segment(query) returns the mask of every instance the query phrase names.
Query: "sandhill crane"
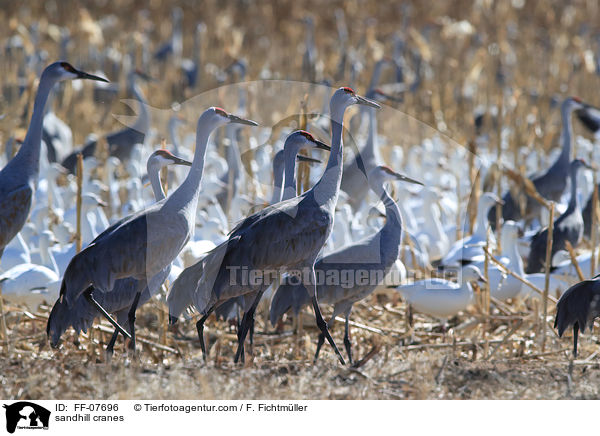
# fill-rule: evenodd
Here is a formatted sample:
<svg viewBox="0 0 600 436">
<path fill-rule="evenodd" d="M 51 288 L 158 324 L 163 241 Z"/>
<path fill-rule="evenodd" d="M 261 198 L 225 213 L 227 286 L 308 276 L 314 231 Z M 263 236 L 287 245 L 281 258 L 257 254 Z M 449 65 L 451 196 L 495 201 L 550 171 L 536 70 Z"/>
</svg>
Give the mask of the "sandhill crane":
<svg viewBox="0 0 600 436">
<path fill-rule="evenodd" d="M 310 133 L 301 130 L 291 133 L 286 139 L 283 150 L 279 151 L 276 155 L 273 162 L 274 176 L 274 187 L 273 196 L 271 204 L 290 199 L 296 196 L 296 161 L 312 163 L 319 163 L 320 161 L 298 154 L 303 147 L 312 147 L 329 151 L 330 147 L 322 142 L 314 138 Z M 245 301 L 251 303 L 253 300 L 250 295 L 234 298 L 215 309 L 216 316 L 227 318 L 229 314 L 235 313 L 234 309 L 236 305 L 246 309 Z M 277 193 L 282 193 L 282 178 L 284 172 L 285 174 L 285 184 L 283 187 L 283 194 L 276 197 Z"/>
<path fill-rule="evenodd" d="M 557 304 L 557 311 L 554 326 L 558 331 L 560 338 L 566 329 L 573 326 L 573 353 L 575 358 L 577 355 L 577 344 L 579 331 L 584 332 L 588 325 L 592 329 L 594 319 L 600 315 L 600 275 L 596 275 L 593 279 L 583 281 L 576 284 L 571 287 L 562 295 Z"/>
<path fill-rule="evenodd" d="M 358 272 L 368 274 L 369 280 L 358 281 L 348 288 L 341 283 L 318 283 L 317 293 L 320 303 L 334 304 L 334 311 L 329 323 L 331 324 L 338 314 L 344 313 L 346 318 L 344 342 L 350 364 L 353 364 L 349 334 L 349 319 L 353 304 L 371 294 L 377 286 L 383 280 L 398 257 L 402 238 L 402 220 L 398 206 L 388 193 L 384 186 L 386 182 L 396 180 L 419 184 L 421 183 L 395 172 L 384 166 L 378 166 L 370 172 L 368 179 L 370 187 L 383 202 L 386 209 L 386 223 L 379 231 L 356 243 L 340 249 L 321 258 L 315 264 L 315 271 L 322 277 L 328 277 L 334 274 L 340 278 L 343 271 L 355 271 L 358 280 Z M 310 302 L 310 298 L 303 285 L 291 285 L 287 284 L 279 287 L 273 298 L 270 314 L 270 321 L 274 325 L 284 312 L 292 306 L 296 309 L 301 294 L 304 306 Z M 324 335 L 320 333 L 315 356 L 316 360 L 324 340 Z"/>
<path fill-rule="evenodd" d="M 97 237 L 95 241 L 74 257 L 67 268 L 62 282 L 59 303 L 66 302 L 70 308 L 82 293 L 102 312 L 106 312 L 94 299 L 92 292 L 110 292 L 118 279 L 130 277 L 137 280 L 136 294 L 128 315 L 133 349 L 135 346 L 135 313 L 141 293 L 146 285 L 150 290 L 151 295 L 155 294 L 165 278 L 165 270 L 188 242 L 194 229 L 197 205 L 209 137 L 213 130 L 228 123 L 237 123 L 256 126 L 257 123 L 229 114 L 220 108 L 211 107 L 200 116 L 197 123 L 196 148 L 191 168 L 185 180 L 169 197 L 130 217 L 110 227 Z M 106 315 L 109 320 L 126 336 L 129 336 L 116 322 Z"/>
<path fill-rule="evenodd" d="M 573 111 L 587 107 L 578 97 L 571 97 L 564 100 L 561 106 L 562 129 L 561 138 L 562 151 L 557 159 L 546 172 L 531 179 L 536 189 L 542 197 L 556 202 L 559 201 L 566 187 L 569 176 L 569 164 L 570 162 L 572 129 L 571 114 Z M 502 208 L 502 216 L 505 221 L 510 220 L 517 221 L 523 218 L 529 220 L 538 215 L 540 211 L 540 205 L 536 200 L 527 195 L 527 201 L 525 209 L 525 214 L 521 217 L 521 210 L 518 200 L 513 198 L 509 190 L 503 197 L 504 204 Z M 496 222 L 496 212 L 493 208 L 489 213 L 488 218 L 492 224 Z"/>
<path fill-rule="evenodd" d="M 317 298 L 314 264 L 332 230 L 334 213 L 339 191 L 343 168 L 343 147 L 342 140 L 343 118 L 346 108 L 355 104 L 379 107 L 376 103 L 357 95 L 351 88 L 344 87 L 337 90 L 333 95 L 330 102 L 332 137 L 331 151 L 325 172 L 313 188 L 298 197 L 272 205 L 242 221 L 232 232 L 228 240 L 216 248 L 203 260 L 202 275 L 195 288 L 181 300 L 174 298 L 174 302 L 184 302 L 183 306 L 176 307 L 172 315 L 177 316 L 187 305 L 191 294 L 196 308 L 206 318 L 221 300 L 256 292 L 256 298 L 242 320 L 235 361 L 239 359 L 257 305 L 268 283 L 249 284 L 243 276 L 242 266 L 259 271 L 283 268 L 296 268 L 303 273 L 302 280 L 311 296 L 317 325 L 335 351 L 341 363 L 345 362 L 328 330 L 327 324 L 322 317 Z"/>
<path fill-rule="evenodd" d="M 77 70 L 68 63 L 58 61 L 46 67 L 41 76 L 35 100 L 31 121 L 24 141 L 19 151 L 0 172 L 0 260 L 5 247 L 15 236 L 23 226 L 29 214 L 31 208 L 33 195 L 36 189 L 39 175 L 41 140 L 44 108 L 50 92 L 55 83 L 66 80 L 79 79 L 87 79 L 107 82 L 105 79 Z"/>
<path fill-rule="evenodd" d="M 275 182 L 274 193 L 281 192 L 281 176 L 278 168 L 283 165 L 285 172 L 285 188 L 283 192 L 283 201 L 295 197 L 296 191 L 295 168 L 295 162 L 301 149 L 305 147 L 313 147 L 327 150 L 331 148 L 315 138 L 308 132 L 301 130 L 292 133 L 287 137 L 284 146 L 284 150 L 278 154 L 282 159 L 276 155 L 274 162 L 274 176 Z M 194 265 L 184 270 L 174 283 L 169 294 L 168 299 L 172 323 L 175 322 L 177 316 L 187 307 L 194 303 L 193 294 L 202 275 L 205 261 L 203 259 Z M 232 297 L 214 304 L 217 316 L 225 316 L 233 311 L 235 304 L 248 310 L 259 291 L 254 291 L 247 294 Z M 203 327 L 204 323 L 212 311 L 211 310 L 196 323 L 204 358 L 206 359 L 206 352 L 203 337 Z M 274 203 L 278 202 L 278 198 Z"/>
<path fill-rule="evenodd" d="M 53 347 L 57 346 L 62 335 L 70 325 L 78 332 L 82 331 L 86 332 L 93 322 L 95 318 L 101 315 L 93 304 L 81 295 L 71 307 L 64 301 L 57 301 L 50 314 L 47 326 L 47 334 Z M 99 304 L 109 313 L 115 313 L 117 322 L 122 325 L 127 319 L 128 312 L 133 303 L 138 288 L 135 278 L 123 278 L 115 281 L 113 291 L 106 293 L 100 292 L 94 296 Z M 166 150 L 157 150 L 148 158 L 147 165 L 148 176 L 157 202 L 165 199 L 165 194 L 160 181 L 160 170 L 169 165 L 181 165 L 190 166 L 192 163 L 175 156 Z M 139 299 L 138 306 L 145 304 L 151 297 L 150 291 L 146 285 Z M 116 329 L 107 347 L 106 354 L 112 354 L 119 330 Z"/>
<path fill-rule="evenodd" d="M 576 159 L 571 162 L 570 168 L 571 194 L 568 206 L 565 212 L 554 221 L 553 233 L 552 256 L 559 250 L 565 249 L 566 241 L 569 241 L 573 247 L 577 246 L 583 237 L 583 220 L 577 192 L 577 171 L 582 167 L 591 168 L 586 162 L 581 159 Z M 547 242 L 548 228 L 543 228 L 532 238 L 526 273 L 534 273 L 542 270 L 545 257 Z"/>
</svg>

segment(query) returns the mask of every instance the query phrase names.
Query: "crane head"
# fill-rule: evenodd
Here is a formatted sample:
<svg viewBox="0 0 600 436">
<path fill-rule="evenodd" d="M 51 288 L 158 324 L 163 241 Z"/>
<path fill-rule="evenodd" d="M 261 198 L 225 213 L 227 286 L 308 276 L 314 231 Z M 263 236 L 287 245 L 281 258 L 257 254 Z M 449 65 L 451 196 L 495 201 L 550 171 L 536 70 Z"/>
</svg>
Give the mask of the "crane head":
<svg viewBox="0 0 600 436">
<path fill-rule="evenodd" d="M 289 135 L 284 146 L 285 149 L 287 144 L 296 143 L 299 147 L 298 149 L 302 148 L 306 146 L 311 147 L 322 149 L 330 152 L 330 146 L 317 139 L 310 133 L 306 131 L 302 130 L 298 130 Z"/>
<path fill-rule="evenodd" d="M 42 77 L 46 77 L 54 80 L 55 81 L 71 80 L 76 79 L 85 79 L 106 82 L 109 80 L 75 69 L 71 64 L 63 61 L 59 61 L 52 64 L 47 67 L 42 74 Z"/>
<path fill-rule="evenodd" d="M 384 182 L 391 181 L 401 181 L 414 184 L 422 185 L 424 184 L 405 175 L 396 172 L 384 165 L 381 165 L 374 168 L 369 174 L 369 182 L 375 186 L 381 186 Z"/>
<path fill-rule="evenodd" d="M 340 87 L 334 94 L 331 99 L 330 106 L 333 114 L 335 109 L 344 109 L 351 105 L 357 104 L 371 107 L 376 108 L 380 108 L 379 104 L 371 100 L 361 96 L 357 95 L 352 88 L 348 87 Z"/>
<path fill-rule="evenodd" d="M 175 164 L 176 165 L 191 166 L 192 163 L 176 156 L 167 150 L 163 149 L 160 149 L 151 154 L 148 160 L 148 167 L 156 165 L 160 168 Z"/>
<path fill-rule="evenodd" d="M 224 109 L 217 107 L 213 107 L 208 110 L 211 110 L 219 117 L 227 123 L 234 123 L 247 125 L 254 126 L 258 126 L 258 123 L 251 120 L 245 119 L 232 114 L 227 113 Z"/>
</svg>

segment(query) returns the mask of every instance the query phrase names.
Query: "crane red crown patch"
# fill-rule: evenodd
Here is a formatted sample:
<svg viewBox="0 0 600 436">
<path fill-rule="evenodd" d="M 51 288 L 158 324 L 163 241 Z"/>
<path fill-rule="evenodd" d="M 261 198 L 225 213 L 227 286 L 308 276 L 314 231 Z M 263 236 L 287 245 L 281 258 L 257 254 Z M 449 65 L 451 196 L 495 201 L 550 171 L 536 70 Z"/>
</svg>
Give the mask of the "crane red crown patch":
<svg viewBox="0 0 600 436">
<path fill-rule="evenodd" d="M 355 93 L 353 89 L 349 87 L 342 87 L 342 88 L 345 92 L 353 94 Z"/>
<path fill-rule="evenodd" d="M 314 142 L 314 139 L 313 135 L 308 132 L 304 130 L 300 130 L 300 134 L 310 140 L 313 140 Z"/>
<path fill-rule="evenodd" d="M 216 113 L 217 113 L 223 116 L 227 117 L 228 115 L 226 111 L 221 108 L 217 107 L 214 108 L 214 109 Z"/>
</svg>

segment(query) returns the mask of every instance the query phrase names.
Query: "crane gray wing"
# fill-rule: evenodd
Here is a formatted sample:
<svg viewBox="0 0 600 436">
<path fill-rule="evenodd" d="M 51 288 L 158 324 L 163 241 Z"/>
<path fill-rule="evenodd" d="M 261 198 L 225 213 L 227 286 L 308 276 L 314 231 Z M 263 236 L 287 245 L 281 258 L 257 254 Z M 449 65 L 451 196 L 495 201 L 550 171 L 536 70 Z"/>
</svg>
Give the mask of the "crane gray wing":
<svg viewBox="0 0 600 436">
<path fill-rule="evenodd" d="M 297 265 L 316 255 L 322 248 L 333 224 L 333 218 L 325 212 L 308 197 L 299 202 L 281 203 L 279 209 L 270 211 L 242 231 L 236 233 L 240 238 L 240 248 L 239 253 L 246 258 L 231 259 L 239 263 L 246 261 L 255 267 L 264 268 L 274 268 Z"/>
<path fill-rule="evenodd" d="M 33 193 L 32 188 L 27 184 L 18 187 L 3 195 L 0 199 L 0 249 L 4 248 L 14 237 L 21 229 L 26 221 L 30 211 Z"/>
</svg>

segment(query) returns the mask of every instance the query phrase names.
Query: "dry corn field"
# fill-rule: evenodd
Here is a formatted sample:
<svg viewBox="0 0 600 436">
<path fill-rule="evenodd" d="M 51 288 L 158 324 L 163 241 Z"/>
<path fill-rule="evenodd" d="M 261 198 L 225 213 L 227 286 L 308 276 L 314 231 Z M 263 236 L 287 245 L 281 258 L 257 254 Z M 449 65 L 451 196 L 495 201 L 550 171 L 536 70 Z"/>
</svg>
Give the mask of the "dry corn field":
<svg viewBox="0 0 600 436">
<path fill-rule="evenodd" d="M 96 94 L 96 81 L 73 81 L 56 88 L 47 106 L 72 129 L 72 149 L 86 142 L 91 133 L 101 136 L 122 128 L 140 112 L 120 102 L 132 98 L 129 73 L 137 68 L 147 80 L 137 80 L 150 108 L 152 133 L 139 155 L 142 178 L 150 152 L 170 144 L 169 117 L 175 113 L 186 122 L 179 129 L 186 160 L 193 157 L 196 120 L 207 107 L 220 106 L 234 114 L 242 90 L 247 99 L 243 116 L 258 121 L 263 129 L 282 123 L 259 134 L 245 127 L 237 138 L 246 179 L 234 192 L 226 187 L 236 175 L 225 176 L 225 206 L 221 216 L 226 224 L 204 239 L 218 245 L 239 220 L 268 204 L 271 193 L 271 158 L 289 129 L 303 127 L 330 145 L 330 130 L 318 115 L 335 89 L 349 85 L 361 96 L 377 87 L 391 96 L 378 116 L 379 159 L 396 171 L 435 187 L 437 212 L 446 239 L 445 254 L 455 241 L 477 233 L 478 207 L 486 194 L 527 193 L 541 211 L 533 220 L 516 220 L 526 235 L 566 212 L 570 190 L 551 202 L 530 179 L 531 174 L 549 168 L 562 148 L 561 102 L 569 96 L 579 96 L 588 108 L 600 106 L 600 5 L 595 1 L 466 0 L 442 1 L 309 0 L 301 1 L 84 1 L 0 2 L 0 87 L 0 169 L 26 139 L 41 70 L 61 58 L 78 69 L 107 78 L 118 87 L 114 94 Z M 203 330 L 208 350 L 204 361 L 196 327 L 198 312 L 170 326 L 166 296 L 174 281 L 168 278 L 162 291 L 136 311 L 137 348 L 134 354 L 120 335 L 110 360 L 105 352 L 114 328 L 101 316 L 85 334 L 68 327 L 56 349 L 50 345 L 45 328 L 57 296 L 35 307 L 3 297 L 0 351 L 0 399 L 600 399 L 600 340 L 595 329 L 579 336 L 578 354 L 574 358 L 571 327 L 561 339 L 554 325 L 557 297 L 551 275 L 541 271 L 531 295 L 502 298 L 492 288 L 492 269 L 520 284 L 534 279 L 514 265 L 496 265 L 502 254 L 501 212 L 479 245 L 482 281 L 472 285 L 472 300 L 448 317 L 427 315 L 391 286 L 382 285 L 353 305 L 349 326 L 355 365 L 342 366 L 326 340 L 318 360 L 312 363 L 319 333 L 312 307 L 305 307 L 297 320 L 288 312 L 273 326 L 269 319 L 269 300 L 258 304 L 253 344 L 246 342 L 245 363 L 233 364 L 238 341 L 236 321 L 209 317 Z M 581 207 L 594 196 L 590 232 L 564 247 L 568 265 L 592 259 L 562 284 L 559 293 L 598 272 L 597 144 L 591 131 L 573 115 L 573 135 L 570 156 L 587 160 L 577 184 Z M 424 243 L 418 235 L 428 221 L 420 216 L 427 204 L 418 191 L 396 185 L 389 190 L 395 200 L 403 203 L 403 230 L 415 238 L 405 238 L 400 257 L 410 278 L 442 277 L 435 236 Z M 136 185 L 126 184 L 135 170 L 124 162 L 109 176 L 107 139 L 99 139 L 89 181 L 115 182 L 119 188 L 103 187 L 95 198 L 111 210 L 110 222 L 137 210 L 128 203 L 153 200 L 145 179 Z M 339 249 L 342 232 L 376 233 L 386 222 L 383 205 L 373 212 L 377 197 L 364 197 L 374 200 L 357 215 L 348 195 L 338 202 L 336 222 L 347 220 L 347 228 L 332 231 L 331 249 Z M 42 230 L 51 229 L 59 240 L 55 252 L 86 237 L 72 225 L 62 246 L 57 229 L 77 202 L 75 193 L 59 214 L 50 206 L 44 216 L 32 212 L 26 242 L 42 240 Z M 344 142 L 361 146 L 367 135 L 356 110 L 347 111 Z M 215 133 L 219 140 L 200 191 L 222 160 L 228 168 L 233 139 Z M 181 7 L 181 47 L 162 61 L 155 53 L 176 33 L 172 12 Z M 302 86 L 278 93 L 257 82 L 262 79 L 325 84 L 327 93 Z M 213 191 L 199 207 L 195 232 L 207 232 L 217 196 Z M 324 167 L 299 163 L 299 186 L 306 191 L 320 177 Z M 340 312 L 329 328 L 344 357 L 344 313 Z M 63 170 L 55 180 L 58 189 L 77 191 L 77 178 Z M 195 84 L 186 83 L 182 57 L 192 59 L 200 70 Z M 373 86 L 375 64 L 389 58 L 394 67 L 383 69 Z M 184 178 L 166 176 L 167 194 L 173 192 Z M 421 264 L 414 254 L 424 247 L 430 257 Z M 325 321 L 332 315 L 332 305 L 321 303 Z M 543 244 L 543 260 L 550 260 L 551 245 Z M 328 154 L 310 155 L 327 161 Z M 185 268 L 193 263 L 182 256 Z"/>
</svg>

